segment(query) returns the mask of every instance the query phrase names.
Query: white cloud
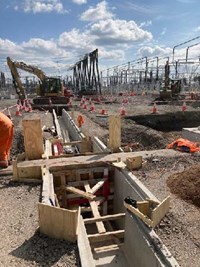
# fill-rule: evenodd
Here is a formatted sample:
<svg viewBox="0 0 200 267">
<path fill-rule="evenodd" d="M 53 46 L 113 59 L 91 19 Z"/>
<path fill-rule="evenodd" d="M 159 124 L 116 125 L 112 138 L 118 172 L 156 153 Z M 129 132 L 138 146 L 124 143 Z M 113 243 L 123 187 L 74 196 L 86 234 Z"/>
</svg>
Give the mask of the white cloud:
<svg viewBox="0 0 200 267">
<path fill-rule="evenodd" d="M 23 9 L 24 12 L 29 13 L 31 12 L 36 13 L 49 13 L 54 12 L 62 14 L 67 12 L 68 11 L 64 9 L 63 5 L 60 0 L 24 0 L 21 6 L 22 7 L 16 6 L 13 8 L 16 10 Z"/>
<path fill-rule="evenodd" d="M 11 41 L 7 39 L 4 39 L 6 40 L 0 38 L 0 52 L 1 56 L 4 55 L 5 57 L 10 55 L 8 54 L 13 54 L 15 55 L 22 54 L 23 50 L 20 45 L 18 45 Z"/>
<path fill-rule="evenodd" d="M 109 11 L 107 2 L 105 1 L 103 1 L 99 3 L 94 7 L 90 7 L 89 9 L 82 13 L 81 18 L 81 20 L 86 21 L 96 21 L 111 18 L 115 16 Z"/>
<path fill-rule="evenodd" d="M 109 19 L 107 20 L 102 20 L 99 22 L 92 25 L 91 24 L 90 34 L 96 36 L 96 43 L 98 44 L 105 45 L 109 45 L 126 44 L 131 45 L 134 43 L 132 42 L 141 41 L 146 39 L 148 40 L 152 39 L 152 35 L 151 33 L 140 28 L 138 26 L 134 21 L 118 20 Z"/>
<path fill-rule="evenodd" d="M 88 3 L 87 2 L 87 0 L 72 0 L 74 3 L 80 5 Z"/>
<path fill-rule="evenodd" d="M 172 48 L 166 47 L 161 47 L 157 45 L 153 46 L 143 46 L 139 49 L 137 53 L 138 55 L 138 57 L 144 57 L 148 56 L 146 57 L 157 56 L 168 56 L 172 55 Z"/>
<path fill-rule="evenodd" d="M 147 27 L 152 25 L 152 21 L 150 20 L 146 21 L 145 21 L 140 24 L 139 27 Z"/>
<path fill-rule="evenodd" d="M 88 31 L 86 31 L 82 33 L 77 29 L 72 29 L 71 31 L 67 32 L 63 32 L 59 37 L 58 42 L 61 47 L 64 47 L 72 49 L 77 49 L 84 50 L 88 49 L 89 50 L 93 47 L 94 43 L 94 39 L 90 34 Z"/>
<path fill-rule="evenodd" d="M 32 38 L 27 42 L 23 42 L 21 45 L 24 50 L 37 54 L 38 54 L 41 56 L 48 56 L 52 55 L 56 56 L 69 57 L 70 59 L 70 53 L 59 47 L 55 41 L 51 40 L 45 40 L 38 38 Z"/>
</svg>

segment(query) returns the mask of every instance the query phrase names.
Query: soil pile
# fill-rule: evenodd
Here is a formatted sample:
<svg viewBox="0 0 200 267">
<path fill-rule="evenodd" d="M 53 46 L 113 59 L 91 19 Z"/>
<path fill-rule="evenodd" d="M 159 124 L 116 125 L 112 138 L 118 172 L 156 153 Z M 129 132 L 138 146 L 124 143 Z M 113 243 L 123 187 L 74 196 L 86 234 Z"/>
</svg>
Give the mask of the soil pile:
<svg viewBox="0 0 200 267">
<path fill-rule="evenodd" d="M 183 199 L 191 202 L 198 207 L 200 207 L 200 164 L 196 165 L 193 165 L 191 168 L 180 173 L 177 173 L 170 176 L 167 181 L 167 185 L 169 186 L 171 192 L 177 195 L 181 198 Z"/>
</svg>

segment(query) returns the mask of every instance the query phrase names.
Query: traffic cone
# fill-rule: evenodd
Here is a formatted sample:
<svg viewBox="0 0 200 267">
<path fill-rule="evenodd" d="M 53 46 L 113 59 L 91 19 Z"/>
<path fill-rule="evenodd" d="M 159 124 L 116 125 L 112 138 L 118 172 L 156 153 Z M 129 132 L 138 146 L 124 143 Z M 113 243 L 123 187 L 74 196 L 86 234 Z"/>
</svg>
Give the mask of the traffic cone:
<svg viewBox="0 0 200 267">
<path fill-rule="evenodd" d="M 16 108 L 15 116 L 21 116 L 20 109 L 20 104 L 19 106 L 17 103 Z"/>
<path fill-rule="evenodd" d="M 88 110 L 86 109 L 88 109 L 87 104 L 85 101 L 83 108 L 84 109 Z"/>
<path fill-rule="evenodd" d="M 100 115 L 106 115 L 107 113 L 104 107 L 102 107 L 102 109 L 100 113 L 102 114 Z"/>
<path fill-rule="evenodd" d="M 28 112 L 32 112 L 33 110 L 32 111 L 32 106 L 29 100 L 28 107 Z"/>
<path fill-rule="evenodd" d="M 92 104 L 90 108 L 90 112 L 94 112 L 95 110 L 95 106 L 93 102 L 92 103 Z"/>
<path fill-rule="evenodd" d="M 126 115 L 126 110 L 124 104 L 120 109 L 120 115 L 122 116 Z"/>
<path fill-rule="evenodd" d="M 182 111 L 185 112 L 187 108 L 186 106 L 186 102 L 184 100 L 182 107 Z"/>
<path fill-rule="evenodd" d="M 153 111 L 152 113 L 157 113 L 158 111 L 157 107 L 156 102 L 154 102 Z"/>
</svg>

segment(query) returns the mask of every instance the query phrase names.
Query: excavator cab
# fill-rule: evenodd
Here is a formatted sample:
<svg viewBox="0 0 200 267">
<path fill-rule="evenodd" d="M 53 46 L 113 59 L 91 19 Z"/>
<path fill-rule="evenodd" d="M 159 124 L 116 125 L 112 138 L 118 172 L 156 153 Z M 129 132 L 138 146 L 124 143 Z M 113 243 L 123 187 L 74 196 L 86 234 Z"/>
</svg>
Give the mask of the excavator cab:
<svg viewBox="0 0 200 267">
<path fill-rule="evenodd" d="M 40 87 L 40 93 L 39 91 L 38 95 L 43 96 L 56 96 L 63 95 L 63 87 L 60 78 L 56 78 L 50 77 L 52 78 L 47 77 L 49 78 L 44 79 L 41 84 Z"/>
<path fill-rule="evenodd" d="M 181 90 L 181 88 L 182 84 L 181 79 L 171 79 L 171 89 L 172 97 L 176 97 L 180 94 Z"/>
</svg>

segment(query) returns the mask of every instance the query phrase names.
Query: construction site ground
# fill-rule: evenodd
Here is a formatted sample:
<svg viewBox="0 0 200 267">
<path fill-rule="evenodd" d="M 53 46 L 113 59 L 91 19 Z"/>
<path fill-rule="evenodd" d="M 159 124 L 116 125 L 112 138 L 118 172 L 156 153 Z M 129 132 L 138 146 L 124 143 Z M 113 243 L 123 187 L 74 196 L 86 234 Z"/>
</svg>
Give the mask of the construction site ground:
<svg viewBox="0 0 200 267">
<path fill-rule="evenodd" d="M 200 259 L 199 255 L 200 251 L 200 178 L 199 174 L 200 168 L 200 153 L 193 154 L 183 153 L 173 158 L 160 156 L 155 156 L 152 152 L 152 156 L 144 160 L 143 165 L 141 169 L 133 172 L 159 200 L 163 200 L 167 195 L 171 194 L 171 208 L 168 214 L 155 229 L 156 232 L 181 266 L 186 267 L 190 266 L 195 267 L 200 266 Z M 74 244 L 61 240 L 57 240 L 49 238 L 39 233 L 38 228 L 38 223 L 37 204 L 40 197 L 41 185 L 29 184 L 20 184 L 12 181 L 12 175 L 1 176 L 0 177 L 0 192 L 1 197 L 0 212 L 1 221 L 0 226 L 0 266 L 80 266 L 79 258 L 76 244 Z M 138 124 L 129 118 L 129 119 L 122 118 L 122 147 L 130 148 L 134 151 L 161 149 L 165 148 L 167 144 L 181 136 L 181 131 L 158 131 L 146 126 Z M 98 136 L 106 145 L 108 137 L 108 127 L 107 116 L 101 116 L 102 107 L 106 109 L 108 115 L 115 115 L 120 114 L 122 97 L 118 103 L 105 105 L 101 103 L 96 105 L 96 113 L 91 113 L 80 107 L 80 102 L 73 102 L 73 106 L 70 111 L 71 116 L 76 120 L 79 113 L 83 115 L 85 122 L 82 127 L 82 131 L 88 136 Z M 23 140 L 22 126 L 21 122 L 23 118 L 37 113 L 41 116 L 42 124 L 51 127 L 53 123 L 51 114 L 44 111 L 33 111 L 32 114 L 23 112 L 22 116 L 18 117 L 15 116 L 15 108 L 11 108 L 11 113 L 15 127 L 15 137 L 13 142 L 12 153 L 13 157 L 24 151 Z M 139 96 L 130 99 L 128 104 L 126 104 L 126 112 L 128 116 L 151 114 L 153 108 L 151 96 Z M 174 104 L 172 105 L 159 105 L 156 115 L 174 112 L 181 111 L 181 104 Z M 0 109 L 16 104 L 16 100 L 0 100 Z M 198 104 L 196 108 L 187 105 L 187 111 L 191 111 L 198 112 Z"/>
</svg>

